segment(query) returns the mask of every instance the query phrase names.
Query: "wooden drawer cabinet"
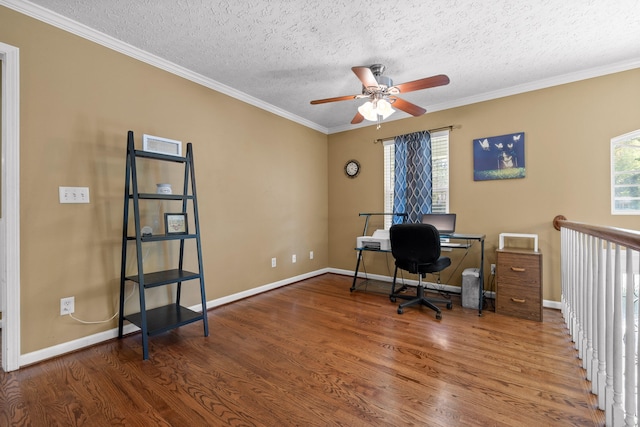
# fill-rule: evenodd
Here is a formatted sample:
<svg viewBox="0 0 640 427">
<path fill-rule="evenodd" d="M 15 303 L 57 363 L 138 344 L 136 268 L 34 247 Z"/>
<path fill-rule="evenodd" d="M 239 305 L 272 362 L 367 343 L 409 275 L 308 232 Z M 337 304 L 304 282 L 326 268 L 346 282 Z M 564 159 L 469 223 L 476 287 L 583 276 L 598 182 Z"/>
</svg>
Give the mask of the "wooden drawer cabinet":
<svg viewBox="0 0 640 427">
<path fill-rule="evenodd" d="M 496 273 L 496 313 L 538 321 L 542 321 L 542 257 L 541 253 L 528 250 L 503 248 L 497 250 Z"/>
</svg>

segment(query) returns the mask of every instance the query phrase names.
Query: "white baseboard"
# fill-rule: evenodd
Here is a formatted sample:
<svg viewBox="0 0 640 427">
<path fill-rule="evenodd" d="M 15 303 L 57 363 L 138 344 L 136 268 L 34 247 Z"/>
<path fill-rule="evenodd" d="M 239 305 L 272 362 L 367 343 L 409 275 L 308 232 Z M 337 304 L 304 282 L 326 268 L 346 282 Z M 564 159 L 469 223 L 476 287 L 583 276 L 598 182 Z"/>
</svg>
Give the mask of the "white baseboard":
<svg viewBox="0 0 640 427">
<path fill-rule="evenodd" d="M 207 302 L 207 309 L 209 309 L 239 300 L 268 291 L 316 276 L 331 272 L 329 268 L 323 268 L 325 269 L 318 270 L 293 277 L 276 282 L 264 285 L 214 300 Z M 197 305 L 190 309 L 198 311 L 201 311 L 201 305 Z"/>
<path fill-rule="evenodd" d="M 442 290 L 443 291 L 454 294 L 460 294 L 462 289 L 458 286 L 443 284 L 437 284 L 433 282 L 423 281 L 426 289 Z M 392 283 L 394 277 L 359 272 L 358 278 L 387 282 Z M 347 275 L 353 277 L 354 273 L 353 271 L 335 269 L 331 269 L 330 272 L 336 274 Z M 401 282 L 410 286 L 417 286 L 418 282 L 417 280 L 413 280 L 403 279 Z M 487 292 L 485 296 L 493 297 L 493 292 Z"/>
<path fill-rule="evenodd" d="M 20 367 L 26 366 L 97 344 L 107 341 L 118 337 L 118 328 L 114 328 L 106 331 L 67 342 L 32 352 L 20 355 L 19 362 Z M 284 286 L 303 280 L 330 272 L 328 268 L 325 268 L 258 287 L 207 302 L 207 309 L 209 309 L 265 292 Z M 124 334 L 129 334 L 139 331 L 138 327 L 132 324 L 127 324 L 124 328 Z M 201 311 L 201 303 L 189 308 L 195 311 Z"/>
<path fill-rule="evenodd" d="M 19 362 L 20 367 L 26 366 L 110 340 L 118 337 L 118 329 L 114 328 L 109 330 L 32 352 L 20 355 Z M 329 268 L 322 269 L 300 275 L 254 288 L 207 302 L 207 310 L 230 303 L 313 277 L 328 273 L 338 274 L 353 277 L 354 271 Z M 448 285 L 436 285 L 430 282 L 425 282 L 427 288 L 442 290 L 453 293 L 460 293 L 460 287 Z M 380 275 L 359 273 L 358 277 L 387 282 L 392 282 L 392 277 Z M 544 300 L 543 306 L 548 308 L 561 309 L 561 302 Z M 128 323 L 124 328 L 124 335 L 139 331 L 139 327 Z M 418 281 L 405 279 L 404 283 L 413 286 L 417 285 Z M 201 311 L 201 303 L 189 308 L 195 311 Z M 494 297 L 493 292 L 487 292 L 486 295 L 489 299 Z"/>
<path fill-rule="evenodd" d="M 118 337 L 118 329 L 115 328 L 110 330 L 99 333 L 39 350 L 33 352 L 20 355 L 19 360 L 19 366 L 22 367 L 29 365 L 51 358 L 55 357 L 84 348 Z M 135 325 L 129 324 L 124 327 L 123 333 L 128 334 L 140 330 Z"/>
<path fill-rule="evenodd" d="M 443 290 L 452 293 L 461 294 L 460 286 L 442 285 L 436 285 L 430 282 L 423 282 L 427 284 L 426 288 L 429 289 Z M 367 274 L 360 272 L 358 274 L 358 278 L 364 279 L 368 279 L 386 282 L 392 282 L 393 278 L 388 276 L 372 274 Z M 549 300 L 543 300 L 543 308 L 562 309 L 562 304 L 560 302 Z M 353 277 L 354 271 L 338 269 L 329 269 L 329 273 L 344 275 Z M 488 298 L 495 299 L 495 292 L 491 291 L 485 291 L 485 297 Z M 404 282 L 412 286 L 416 286 L 418 282 L 415 280 L 406 280 L 405 278 Z"/>
<path fill-rule="evenodd" d="M 543 300 L 543 307 L 548 308 L 561 310 L 562 308 L 562 303 L 560 302 L 548 300 Z"/>
</svg>

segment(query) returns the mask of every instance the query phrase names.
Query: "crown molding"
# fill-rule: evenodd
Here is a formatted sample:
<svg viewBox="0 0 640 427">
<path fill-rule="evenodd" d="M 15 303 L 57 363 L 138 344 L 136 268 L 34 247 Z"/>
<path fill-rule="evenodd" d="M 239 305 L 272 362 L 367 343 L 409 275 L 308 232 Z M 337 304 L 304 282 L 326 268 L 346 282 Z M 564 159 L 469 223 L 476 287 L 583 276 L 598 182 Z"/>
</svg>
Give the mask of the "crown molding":
<svg viewBox="0 0 640 427">
<path fill-rule="evenodd" d="M 0 0 L 0 4 L 28 16 L 66 31 L 103 46 L 193 82 L 274 114 L 325 134 L 329 133 L 328 128 L 301 117 L 209 78 L 133 46 L 40 6 L 23 0 Z"/>
<path fill-rule="evenodd" d="M 427 109 L 432 112 L 439 111 L 505 97 L 543 89 L 588 79 L 630 70 L 640 68 L 640 58 L 628 61 L 625 61 L 566 74 L 510 87 L 494 91 L 487 92 L 469 97 L 459 99 L 452 102 L 437 104 L 431 106 Z"/>
<path fill-rule="evenodd" d="M 325 134 L 331 134 L 376 125 L 373 123 L 365 123 L 357 125 L 347 124 L 332 128 L 328 128 L 294 114 L 209 78 L 154 55 L 37 5 L 23 0 L 0 0 L 0 4 L 21 13 L 136 59 L 158 68 L 234 98 L 251 105 Z M 449 102 L 427 106 L 428 112 L 434 112 L 523 93 L 633 69 L 640 68 L 640 58 L 625 61 L 553 77 L 459 99 Z M 386 121 L 402 120 L 409 117 L 397 117 Z"/>
</svg>

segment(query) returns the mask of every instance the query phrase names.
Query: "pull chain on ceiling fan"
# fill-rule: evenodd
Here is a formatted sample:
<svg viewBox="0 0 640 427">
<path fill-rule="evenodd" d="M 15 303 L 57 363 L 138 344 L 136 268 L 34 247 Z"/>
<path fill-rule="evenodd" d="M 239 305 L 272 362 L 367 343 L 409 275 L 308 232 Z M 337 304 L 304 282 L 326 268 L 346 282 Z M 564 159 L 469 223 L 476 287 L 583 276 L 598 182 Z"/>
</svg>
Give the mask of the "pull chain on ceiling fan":
<svg viewBox="0 0 640 427">
<path fill-rule="evenodd" d="M 368 67 L 358 66 L 351 69 L 362 83 L 362 94 L 335 97 L 311 101 L 312 105 L 355 99 L 368 99 L 364 104 L 358 107 L 358 111 L 352 120 L 352 124 L 360 123 L 364 120 L 377 121 L 379 129 L 381 120 L 385 119 L 395 112 L 392 106 L 414 116 L 419 116 L 425 113 L 425 109 L 414 104 L 397 97 L 398 94 L 445 85 L 451 80 L 445 75 L 438 75 L 401 84 L 394 86 L 391 78 L 382 75 L 385 69 L 383 64 L 374 64 Z"/>
</svg>

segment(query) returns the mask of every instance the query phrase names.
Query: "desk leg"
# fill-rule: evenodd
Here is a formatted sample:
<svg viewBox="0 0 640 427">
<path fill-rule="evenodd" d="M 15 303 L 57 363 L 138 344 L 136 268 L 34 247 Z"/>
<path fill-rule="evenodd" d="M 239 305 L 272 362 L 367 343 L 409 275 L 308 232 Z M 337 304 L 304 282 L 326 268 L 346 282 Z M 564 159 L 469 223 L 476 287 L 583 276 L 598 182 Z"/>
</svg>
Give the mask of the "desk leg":
<svg viewBox="0 0 640 427">
<path fill-rule="evenodd" d="M 479 295 L 479 311 L 478 316 L 482 316 L 484 290 L 484 240 L 483 238 L 481 241 L 481 257 L 480 272 Z"/>
<path fill-rule="evenodd" d="M 356 283 L 358 275 L 359 267 L 359 265 L 361 261 L 362 256 L 362 252 L 360 249 L 358 252 L 357 262 L 353 279 L 353 282 L 351 287 L 350 290 L 352 293 L 356 288 Z"/>
</svg>

